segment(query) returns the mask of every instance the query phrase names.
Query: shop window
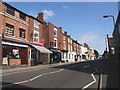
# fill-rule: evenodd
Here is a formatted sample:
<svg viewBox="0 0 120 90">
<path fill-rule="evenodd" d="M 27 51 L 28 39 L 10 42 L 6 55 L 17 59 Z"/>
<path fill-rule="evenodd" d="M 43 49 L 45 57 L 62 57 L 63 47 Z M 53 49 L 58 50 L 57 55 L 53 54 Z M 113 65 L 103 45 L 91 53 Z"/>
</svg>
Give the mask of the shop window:
<svg viewBox="0 0 120 90">
<path fill-rule="evenodd" d="M 35 40 L 32 41 L 36 42 L 39 42 L 39 31 L 35 30 L 34 31 L 34 35 L 33 39 Z"/>
<path fill-rule="evenodd" d="M 26 21 L 26 15 L 22 13 L 20 13 L 20 19 Z"/>
<path fill-rule="evenodd" d="M 70 53 L 69 55 L 69 60 L 70 58 Z"/>
<path fill-rule="evenodd" d="M 13 36 L 14 34 L 14 26 L 9 24 L 6 24 L 6 30 L 5 34 L 8 35 Z"/>
<path fill-rule="evenodd" d="M 19 49 L 12 46 L 9 46 L 3 45 L 3 57 L 7 57 L 9 59 L 15 59 L 19 58 Z"/>
<path fill-rule="evenodd" d="M 19 31 L 19 37 L 21 38 L 25 38 L 25 30 L 20 28 Z"/>
<path fill-rule="evenodd" d="M 64 51 L 63 53 L 63 60 L 64 58 Z"/>
<path fill-rule="evenodd" d="M 10 14 L 10 15 L 14 16 L 15 12 L 15 10 L 13 8 L 9 7 L 7 7 L 6 13 Z"/>
</svg>

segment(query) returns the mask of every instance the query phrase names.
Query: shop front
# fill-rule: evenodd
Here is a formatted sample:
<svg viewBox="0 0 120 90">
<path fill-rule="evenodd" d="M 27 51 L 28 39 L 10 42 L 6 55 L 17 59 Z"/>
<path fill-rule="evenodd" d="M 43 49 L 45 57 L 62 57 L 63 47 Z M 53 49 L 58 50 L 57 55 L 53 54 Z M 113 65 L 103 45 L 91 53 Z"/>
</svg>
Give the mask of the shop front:
<svg viewBox="0 0 120 90">
<path fill-rule="evenodd" d="M 80 53 L 78 53 L 77 52 L 76 57 L 77 60 L 75 61 L 80 61 L 81 60 L 81 56 Z"/>
<path fill-rule="evenodd" d="M 57 63 L 61 62 L 61 51 L 56 49 L 51 49 L 49 50 L 53 52 L 50 56 L 50 63 Z"/>
<path fill-rule="evenodd" d="M 61 62 L 66 62 L 68 59 L 67 55 L 68 51 L 64 50 L 61 50 Z"/>
<path fill-rule="evenodd" d="M 2 41 L 2 56 L 3 60 L 2 61 L 2 65 L 12 66 L 27 65 L 28 63 L 28 45 L 26 45 L 21 43 L 6 41 Z"/>
<path fill-rule="evenodd" d="M 31 65 L 33 66 L 39 64 L 49 64 L 50 62 L 50 55 L 52 52 L 44 47 L 39 45 L 31 44 L 30 45 L 30 55 Z"/>
</svg>

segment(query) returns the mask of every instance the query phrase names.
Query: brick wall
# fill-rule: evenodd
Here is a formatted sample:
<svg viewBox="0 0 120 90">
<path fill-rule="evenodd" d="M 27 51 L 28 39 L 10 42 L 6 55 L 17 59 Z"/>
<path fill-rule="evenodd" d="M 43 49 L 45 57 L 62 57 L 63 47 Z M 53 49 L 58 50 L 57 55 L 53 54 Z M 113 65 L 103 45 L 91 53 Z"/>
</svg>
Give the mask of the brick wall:
<svg viewBox="0 0 120 90">
<path fill-rule="evenodd" d="M 9 59 L 8 65 L 10 66 L 21 65 L 21 59 Z"/>
<path fill-rule="evenodd" d="M 6 13 L 5 11 L 7 8 L 7 6 L 3 4 L 2 5 L 2 11 L 1 10 L 0 12 L 2 12 L 2 14 L 4 15 L 0 15 L 0 18 L 2 22 L 0 28 L 2 31 L 0 33 L 2 33 L 6 31 L 5 29 L 6 25 L 6 23 L 10 24 L 14 26 L 14 36 L 5 36 L 4 38 L 6 39 L 13 40 L 21 42 L 27 42 L 28 41 L 28 37 L 29 23 L 29 18 L 30 17 L 26 16 L 26 21 L 24 21 L 20 20 L 20 13 L 22 12 L 17 12 L 19 11 L 15 10 L 15 15 L 13 16 Z M 21 39 L 19 36 L 19 28 L 25 29 L 25 39 Z"/>
</svg>

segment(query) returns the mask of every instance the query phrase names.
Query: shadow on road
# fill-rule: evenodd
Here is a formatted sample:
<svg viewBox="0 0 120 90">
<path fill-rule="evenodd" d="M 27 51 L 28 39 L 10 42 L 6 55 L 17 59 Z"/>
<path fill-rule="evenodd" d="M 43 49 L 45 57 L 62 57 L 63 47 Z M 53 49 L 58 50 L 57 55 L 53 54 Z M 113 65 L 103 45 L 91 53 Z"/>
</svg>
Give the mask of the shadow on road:
<svg viewBox="0 0 120 90">
<path fill-rule="evenodd" d="M 106 80 L 103 79 L 102 82 L 106 84 L 105 87 L 102 88 L 118 88 L 118 63 L 113 62 L 115 61 L 105 60 L 105 59 L 103 60 L 99 60 L 89 61 L 76 63 L 74 64 L 64 65 L 53 67 L 56 68 L 63 68 L 69 70 L 77 71 L 80 72 L 92 74 L 93 73 L 95 74 L 93 75 L 98 75 L 102 74 L 104 77 L 104 75 L 107 76 Z M 97 72 L 96 71 L 98 70 L 98 72 L 96 73 L 93 72 Z"/>
<path fill-rule="evenodd" d="M 15 84 L 7 82 L 2 82 L 2 86 L 7 85 L 9 85 L 4 87 L 3 86 L 2 90 L 7 90 L 11 89 L 11 90 L 15 89 L 16 90 L 21 89 L 25 89 L 38 90 L 37 88 L 33 88 L 24 86 L 23 85 Z M 38 89 L 41 90 L 43 89 Z"/>
<path fill-rule="evenodd" d="M 70 64 L 58 66 L 53 67 L 56 68 L 62 68 L 60 69 L 64 68 L 64 69 L 76 71 L 86 73 L 92 74 L 93 72 L 95 75 L 99 75 L 101 73 L 99 72 L 100 70 L 101 65 L 100 67 L 101 64 L 101 61 L 95 60 L 97 61 L 93 60 L 95 61 L 90 60 L 92 61 L 77 62 L 79 63 Z"/>
</svg>

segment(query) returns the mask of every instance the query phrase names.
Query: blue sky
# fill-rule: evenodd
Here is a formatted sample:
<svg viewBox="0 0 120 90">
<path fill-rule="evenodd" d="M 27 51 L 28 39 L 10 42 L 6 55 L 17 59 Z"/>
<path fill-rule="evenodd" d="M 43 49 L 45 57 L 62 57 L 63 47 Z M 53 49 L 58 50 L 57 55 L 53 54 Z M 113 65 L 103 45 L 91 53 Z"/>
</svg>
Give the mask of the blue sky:
<svg viewBox="0 0 120 90">
<path fill-rule="evenodd" d="M 103 18 L 103 15 L 112 15 L 116 18 L 115 19 L 117 18 L 118 10 L 118 3 L 116 2 L 9 2 L 9 4 L 26 13 L 34 16 L 35 18 L 37 15 L 37 13 L 42 12 L 46 13 L 45 14 L 45 21 L 46 21 L 50 22 L 59 27 L 63 27 L 63 31 L 68 31 L 68 33 L 73 39 L 78 40 L 81 44 L 85 43 L 89 44 L 91 48 L 98 50 L 98 51 L 101 55 L 105 49 L 106 45 L 105 42 L 105 38 L 107 34 L 112 35 L 113 29 L 113 24 L 112 19 L 111 17 L 107 18 Z"/>
</svg>

